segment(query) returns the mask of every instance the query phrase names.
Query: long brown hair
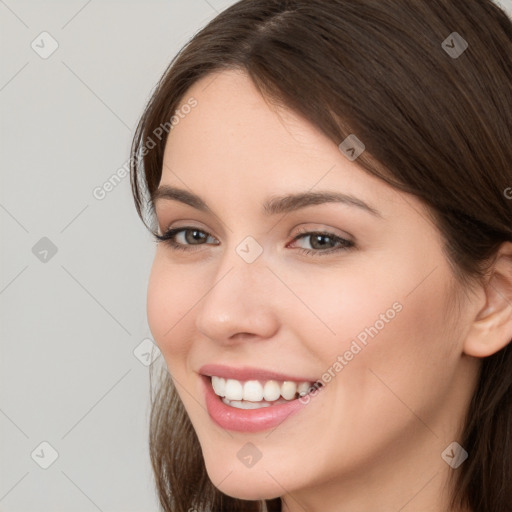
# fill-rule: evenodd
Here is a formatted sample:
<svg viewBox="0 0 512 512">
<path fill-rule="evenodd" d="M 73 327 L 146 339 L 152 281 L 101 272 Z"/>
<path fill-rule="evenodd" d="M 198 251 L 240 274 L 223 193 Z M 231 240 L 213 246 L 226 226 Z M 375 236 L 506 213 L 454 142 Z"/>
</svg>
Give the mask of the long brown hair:
<svg viewBox="0 0 512 512">
<path fill-rule="evenodd" d="M 212 72 L 235 68 L 246 72 L 267 100 L 303 115 L 338 145 L 350 134 L 356 134 L 367 148 L 356 161 L 363 170 L 424 201 L 444 238 L 446 256 L 461 284 L 483 282 L 486 266 L 503 242 L 512 241 L 512 201 L 505 192 L 512 184 L 512 21 L 490 0 L 242 0 L 224 11 L 197 33 L 173 60 L 157 85 L 141 118 L 131 148 L 131 183 L 137 212 L 147 227 L 147 214 L 154 220 L 154 208 L 150 199 L 161 178 L 165 142 L 172 126 L 169 122 L 195 82 Z M 461 443 L 471 456 L 455 473 L 452 507 L 470 507 L 473 512 L 503 512 L 512 510 L 512 349 L 510 345 L 482 361 L 479 381 L 463 425 Z M 280 498 L 261 502 L 240 500 L 222 494 L 208 479 L 198 439 L 167 371 L 159 376 L 157 393 L 151 396 L 150 453 L 160 501 L 165 512 L 186 512 L 190 510 L 239 511 L 280 510 Z"/>
</svg>

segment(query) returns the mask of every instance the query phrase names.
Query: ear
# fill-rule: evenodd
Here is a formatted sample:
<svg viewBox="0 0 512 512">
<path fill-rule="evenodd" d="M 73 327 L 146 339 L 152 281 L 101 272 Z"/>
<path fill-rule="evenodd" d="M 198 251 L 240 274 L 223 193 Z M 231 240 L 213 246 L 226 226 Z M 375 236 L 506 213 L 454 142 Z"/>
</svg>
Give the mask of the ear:
<svg viewBox="0 0 512 512">
<path fill-rule="evenodd" d="M 512 341 L 512 243 L 506 241 L 500 248 L 497 254 L 484 290 L 486 300 L 485 304 L 477 313 L 464 344 L 464 352 L 468 355 L 476 357 L 487 357 L 499 351 Z"/>
</svg>

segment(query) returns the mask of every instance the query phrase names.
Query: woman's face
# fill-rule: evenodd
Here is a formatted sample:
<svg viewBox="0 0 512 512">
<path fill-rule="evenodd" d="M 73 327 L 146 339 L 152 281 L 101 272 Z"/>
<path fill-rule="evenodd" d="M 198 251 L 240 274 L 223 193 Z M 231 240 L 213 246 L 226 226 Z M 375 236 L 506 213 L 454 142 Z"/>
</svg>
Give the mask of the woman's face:
<svg viewBox="0 0 512 512">
<path fill-rule="evenodd" d="M 163 241 L 158 245 L 148 287 L 148 322 L 199 439 L 210 479 L 225 494 L 246 499 L 270 498 L 290 494 L 300 503 L 313 503 L 312 490 L 323 489 L 323 502 L 344 489 L 346 498 L 364 481 L 367 488 L 393 478 L 406 494 L 425 485 L 437 471 L 451 471 L 440 455 L 457 436 L 459 422 L 472 393 L 474 372 L 468 371 L 472 361 L 461 352 L 469 322 L 463 308 L 454 315 L 455 280 L 442 248 L 441 238 L 420 202 L 364 172 L 331 141 L 301 117 L 284 110 L 280 116 L 269 107 L 246 76 L 232 71 L 208 76 L 190 88 L 182 103 L 193 97 L 198 103 L 172 130 L 167 142 L 160 187 L 171 187 L 199 197 L 206 207 L 186 203 L 185 195 L 159 198 L 154 201 L 160 230 L 189 227 L 173 237 L 182 249 L 175 249 Z M 299 400 L 250 410 L 224 404 L 214 393 L 204 374 L 237 378 L 228 385 L 232 398 L 243 389 L 254 402 L 260 392 L 283 391 L 283 381 L 321 381 L 324 387 Z M 286 196 L 321 193 L 340 194 L 351 199 L 343 200 L 276 200 Z M 207 371 L 202 367 L 214 364 L 229 367 Z"/>
</svg>

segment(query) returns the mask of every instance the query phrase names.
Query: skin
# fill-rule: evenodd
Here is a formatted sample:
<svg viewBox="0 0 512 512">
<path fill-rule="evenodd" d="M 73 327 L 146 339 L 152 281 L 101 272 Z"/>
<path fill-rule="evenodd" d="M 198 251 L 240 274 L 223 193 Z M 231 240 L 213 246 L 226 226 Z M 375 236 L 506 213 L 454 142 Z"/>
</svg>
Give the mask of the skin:
<svg viewBox="0 0 512 512">
<path fill-rule="evenodd" d="M 512 338 L 510 307 L 502 301 L 510 297 L 509 280 L 496 280 L 493 289 L 501 290 L 503 298 L 482 286 L 464 295 L 443 252 L 441 236 L 419 201 L 372 177 L 346 158 L 332 141 L 299 115 L 271 107 L 242 72 L 225 71 L 198 81 L 186 94 L 183 103 L 193 95 L 199 103 L 170 133 L 165 150 L 161 183 L 194 192 L 206 202 L 211 211 L 203 212 L 175 200 L 157 199 L 155 206 L 160 232 L 190 225 L 211 235 L 202 245 L 189 240 L 189 251 L 175 250 L 162 242 L 157 247 L 148 287 L 148 322 L 199 439 L 210 479 L 225 495 L 252 500 L 282 496 L 284 511 L 365 512 L 369 510 L 390 511 L 439 512 L 448 510 L 449 474 L 454 471 L 440 456 L 459 435 L 460 425 L 476 384 L 481 359 L 497 351 Z M 249 365 L 296 375 L 321 377 L 348 348 L 354 339 L 397 302 L 403 307 L 325 387 L 308 405 L 271 431 L 245 433 L 225 431 L 210 420 L 197 371 L 204 364 Z M 312 190 L 341 192 L 355 196 L 380 212 L 381 218 L 354 206 L 338 203 L 317 204 L 285 215 L 265 216 L 261 206 L 269 197 Z M 300 254 L 300 247 L 321 253 L 312 236 L 293 241 L 300 231 L 326 231 L 355 242 L 355 247 L 328 254 Z M 246 263 L 235 250 L 247 236 L 253 236 L 264 250 L 253 263 Z M 249 441 L 262 453 L 262 458 L 250 469 L 240 462 L 236 453 Z M 175 241 L 186 245 L 183 232 Z M 338 245 L 329 238 L 326 249 Z"/>
</svg>

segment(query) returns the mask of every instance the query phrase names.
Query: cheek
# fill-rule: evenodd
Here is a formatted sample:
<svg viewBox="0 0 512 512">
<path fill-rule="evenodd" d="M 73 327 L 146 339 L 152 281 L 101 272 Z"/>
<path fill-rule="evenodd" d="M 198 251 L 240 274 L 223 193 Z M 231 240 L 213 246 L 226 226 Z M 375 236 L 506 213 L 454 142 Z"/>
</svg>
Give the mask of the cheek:
<svg viewBox="0 0 512 512">
<path fill-rule="evenodd" d="M 301 331 L 309 334 L 303 338 L 311 351 L 322 361 L 323 381 L 335 381 L 340 393 L 350 392 L 359 399 L 373 400 L 376 392 L 379 400 L 394 397 L 386 385 L 399 392 L 403 398 L 415 402 L 418 397 L 439 393 L 448 383 L 451 370 L 457 365 L 456 332 L 445 322 L 450 305 L 448 284 L 450 280 L 449 272 L 439 263 L 436 273 L 423 281 L 428 269 L 435 266 L 430 262 L 420 265 L 417 258 L 391 264 L 392 271 L 383 273 L 377 265 L 370 272 L 368 268 L 352 272 L 338 280 L 323 276 L 317 276 L 314 289 L 296 281 L 298 295 L 307 297 L 310 308 L 318 318 L 314 318 L 313 314 L 304 316 Z M 440 376 L 439 367 L 447 368 L 447 372 Z"/>
<path fill-rule="evenodd" d="M 370 425 L 359 407 L 367 410 L 390 421 L 393 417 L 397 428 L 408 423 L 409 410 L 413 410 L 421 416 L 430 417 L 442 401 L 442 397 L 448 392 L 453 374 L 458 363 L 458 355 L 453 346 L 457 343 L 454 332 L 445 322 L 448 305 L 448 293 L 442 281 L 433 279 L 411 293 L 408 285 L 402 293 L 391 293 L 371 302 L 361 315 L 361 306 L 347 304 L 346 324 L 347 336 L 341 345 L 347 351 L 355 339 L 356 355 L 349 354 L 352 359 L 343 369 L 341 380 L 337 378 L 341 394 L 351 391 L 344 399 L 354 401 L 358 407 L 354 409 L 355 417 L 360 416 L 360 425 Z M 400 307 L 392 308 L 393 303 Z"/>
<path fill-rule="evenodd" d="M 192 291 L 194 288 L 179 271 L 171 269 L 162 257 L 157 255 L 153 263 L 147 289 L 147 314 L 148 324 L 154 339 L 166 361 L 171 361 L 170 354 L 174 357 L 185 352 L 188 348 L 186 342 L 187 337 L 182 334 L 188 318 L 190 309 L 197 299 Z"/>
<path fill-rule="evenodd" d="M 403 307 L 400 300 L 403 295 L 398 280 L 389 282 L 383 278 L 382 273 L 375 272 L 360 264 L 351 266 L 349 271 L 345 269 L 321 269 L 312 280 L 311 273 L 303 272 L 289 273 L 286 277 L 290 287 L 303 303 L 298 302 L 294 296 L 290 298 L 291 311 L 288 325 L 297 326 L 300 322 L 300 329 L 296 328 L 297 338 L 310 345 L 310 349 L 320 356 L 324 366 L 335 361 L 338 356 L 351 348 L 352 343 L 355 339 L 363 349 L 372 339 L 383 338 L 403 313 Z"/>
</svg>

